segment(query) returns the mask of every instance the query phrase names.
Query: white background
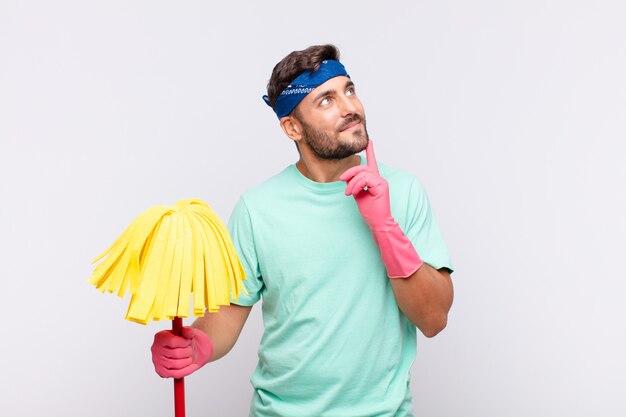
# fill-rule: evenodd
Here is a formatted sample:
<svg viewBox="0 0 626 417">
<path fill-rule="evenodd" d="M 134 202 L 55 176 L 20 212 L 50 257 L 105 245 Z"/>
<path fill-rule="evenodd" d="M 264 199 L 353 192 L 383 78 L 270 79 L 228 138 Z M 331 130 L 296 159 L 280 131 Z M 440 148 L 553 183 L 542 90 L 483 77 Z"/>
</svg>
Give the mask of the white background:
<svg viewBox="0 0 626 417">
<path fill-rule="evenodd" d="M 516 1 L 314 2 L 0 1 L 0 308 L 2 313 L 0 414 L 8 416 L 173 416 L 171 381 L 160 379 L 153 371 L 149 350 L 153 333 L 169 325 L 162 322 L 143 326 L 122 320 L 129 300 L 101 294 L 87 284 L 92 262 L 143 209 L 183 198 L 202 198 L 226 221 L 240 194 L 296 160 L 296 152 L 261 99 L 273 66 L 290 51 L 325 42 L 336 44 L 362 98 L 379 161 L 416 173 L 426 188 L 455 264 L 455 301 L 446 330 L 434 339 L 420 338 L 411 382 L 417 416 L 626 416 L 626 279 L 623 269 L 626 229 L 626 3 L 620 1 Z M 236 347 L 228 356 L 186 379 L 189 416 L 245 416 L 251 395 L 250 377 L 262 326 L 257 305 Z"/>
</svg>

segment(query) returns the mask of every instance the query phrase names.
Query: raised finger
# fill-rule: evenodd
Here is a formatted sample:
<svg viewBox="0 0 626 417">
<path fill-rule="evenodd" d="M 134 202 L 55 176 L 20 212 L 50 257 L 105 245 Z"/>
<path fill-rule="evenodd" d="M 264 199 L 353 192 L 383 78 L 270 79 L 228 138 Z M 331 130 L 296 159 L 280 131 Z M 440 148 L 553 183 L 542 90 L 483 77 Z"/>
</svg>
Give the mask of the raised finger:
<svg viewBox="0 0 626 417">
<path fill-rule="evenodd" d="M 367 166 L 375 170 L 375 172 L 378 172 L 378 168 L 375 156 L 375 154 L 373 146 L 373 141 L 370 139 L 366 148 L 366 154 Z"/>
</svg>

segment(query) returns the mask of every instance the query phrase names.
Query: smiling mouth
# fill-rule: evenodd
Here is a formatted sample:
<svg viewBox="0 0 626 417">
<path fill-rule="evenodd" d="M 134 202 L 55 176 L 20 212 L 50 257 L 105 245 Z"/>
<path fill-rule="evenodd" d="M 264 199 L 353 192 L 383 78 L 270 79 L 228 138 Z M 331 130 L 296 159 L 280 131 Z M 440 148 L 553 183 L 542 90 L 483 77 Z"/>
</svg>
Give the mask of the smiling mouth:
<svg viewBox="0 0 626 417">
<path fill-rule="evenodd" d="M 341 133 L 342 132 L 346 130 L 350 129 L 360 124 L 361 122 L 360 120 L 356 120 L 350 123 L 346 126 L 340 129 Z"/>
</svg>

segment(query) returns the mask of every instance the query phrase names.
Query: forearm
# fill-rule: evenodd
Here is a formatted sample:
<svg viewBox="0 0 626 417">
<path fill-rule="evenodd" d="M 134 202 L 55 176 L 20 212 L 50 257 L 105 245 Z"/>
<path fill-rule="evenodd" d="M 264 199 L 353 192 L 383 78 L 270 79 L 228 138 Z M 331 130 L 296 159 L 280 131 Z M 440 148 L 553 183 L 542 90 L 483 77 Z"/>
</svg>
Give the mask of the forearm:
<svg viewBox="0 0 626 417">
<path fill-rule="evenodd" d="M 374 238 L 380 249 L 383 262 L 387 271 L 397 303 L 403 313 L 428 337 L 432 337 L 445 328 L 447 321 L 447 314 L 451 306 L 453 294 L 451 281 L 448 271 L 444 269 L 440 271 L 436 270 L 422 261 L 411 242 L 402 231 L 396 222 L 391 218 L 385 223 L 380 223 L 384 226 L 371 230 Z"/>
<path fill-rule="evenodd" d="M 390 279 L 394 295 L 399 308 L 408 319 L 417 326 L 426 337 L 433 337 L 444 329 L 447 323 L 447 316 L 453 301 L 453 287 L 449 272 L 445 269 L 437 270 L 424 263 L 420 268 L 407 278 Z"/>
<path fill-rule="evenodd" d="M 252 307 L 248 307 L 232 304 L 228 306 L 221 306 L 219 312 L 213 313 L 205 312 L 205 315 L 195 320 L 192 327 L 203 331 L 208 334 L 213 346 L 213 354 L 210 361 L 219 359 L 228 353 L 232 348 L 236 342 L 239 336 Z"/>
<path fill-rule="evenodd" d="M 412 242 L 404 233 L 392 215 L 388 181 L 380 176 L 374 153 L 371 139 L 366 148 L 367 165 L 361 165 L 349 168 L 339 178 L 347 183 L 345 195 L 352 195 L 365 222 L 371 230 L 374 240 L 379 247 L 382 260 L 391 283 L 395 298 L 400 309 L 426 336 L 431 337 L 440 332 L 446 325 L 448 312 L 452 304 L 453 294 L 452 284 L 448 271 L 444 269 L 438 271 L 423 263 Z"/>
</svg>

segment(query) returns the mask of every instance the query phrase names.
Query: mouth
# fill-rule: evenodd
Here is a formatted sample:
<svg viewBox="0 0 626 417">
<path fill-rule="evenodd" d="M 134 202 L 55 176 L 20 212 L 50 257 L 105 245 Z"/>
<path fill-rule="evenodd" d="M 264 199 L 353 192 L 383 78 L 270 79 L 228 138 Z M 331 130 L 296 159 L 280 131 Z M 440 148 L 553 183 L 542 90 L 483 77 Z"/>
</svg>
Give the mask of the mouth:
<svg viewBox="0 0 626 417">
<path fill-rule="evenodd" d="M 361 120 L 356 120 L 354 121 L 349 123 L 345 126 L 340 129 L 340 133 L 341 132 L 352 129 L 361 124 Z"/>
</svg>

